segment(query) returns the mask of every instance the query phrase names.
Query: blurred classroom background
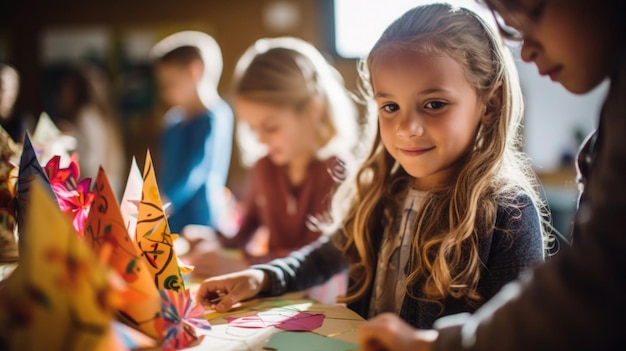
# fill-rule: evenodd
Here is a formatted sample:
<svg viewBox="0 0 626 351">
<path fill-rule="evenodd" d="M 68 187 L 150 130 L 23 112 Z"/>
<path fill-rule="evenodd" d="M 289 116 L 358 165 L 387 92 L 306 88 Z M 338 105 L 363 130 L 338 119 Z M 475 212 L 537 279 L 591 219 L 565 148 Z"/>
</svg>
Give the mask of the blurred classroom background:
<svg viewBox="0 0 626 351">
<path fill-rule="evenodd" d="M 164 108 L 160 106 L 148 53 L 153 44 L 170 34 L 183 30 L 198 30 L 208 33 L 216 39 L 222 49 L 224 68 L 219 90 L 226 100 L 230 98 L 231 78 L 235 63 L 247 47 L 259 38 L 289 35 L 299 37 L 314 44 L 341 73 L 349 90 L 357 91 L 357 59 L 363 56 L 385 26 L 406 9 L 426 1 L 388 0 L 182 0 L 178 1 L 148 0 L 110 0 L 106 1 L 76 0 L 22 0 L 3 2 L 0 8 L 0 63 L 9 63 L 20 73 L 20 91 L 15 109 L 25 115 L 37 116 L 45 111 L 56 121 L 61 115 L 62 78 L 68 69 L 84 62 L 89 62 L 102 68 L 112 85 L 112 107 L 119 117 L 123 148 L 128 160 L 134 155 L 142 166 L 146 149 L 151 149 L 155 163 L 159 163 L 158 142 Z M 526 101 L 525 148 L 544 184 L 556 229 L 567 235 L 577 196 L 575 180 L 574 160 L 578 144 L 596 125 L 595 117 L 607 88 L 606 84 L 586 96 L 573 96 L 547 78 L 539 76 L 535 67 L 518 59 L 518 67 Z M 239 197 L 247 171 L 241 166 L 239 153 L 235 144 L 227 186 Z M 453 2 L 475 8 L 475 0 L 461 0 Z M 513 53 L 518 56 L 516 44 L 512 44 Z"/>
</svg>

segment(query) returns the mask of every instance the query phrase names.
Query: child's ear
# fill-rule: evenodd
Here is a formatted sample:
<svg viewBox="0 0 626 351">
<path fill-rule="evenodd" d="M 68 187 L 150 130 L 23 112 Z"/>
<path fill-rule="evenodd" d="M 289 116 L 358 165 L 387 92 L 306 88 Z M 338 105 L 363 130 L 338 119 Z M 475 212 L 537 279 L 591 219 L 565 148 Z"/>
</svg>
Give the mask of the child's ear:
<svg viewBox="0 0 626 351">
<path fill-rule="evenodd" d="M 485 102 L 485 111 L 481 119 L 483 123 L 490 123 L 495 117 L 499 115 L 502 108 L 503 91 L 503 87 L 502 82 L 498 82 L 490 92 L 489 92 L 484 100 Z"/>
</svg>

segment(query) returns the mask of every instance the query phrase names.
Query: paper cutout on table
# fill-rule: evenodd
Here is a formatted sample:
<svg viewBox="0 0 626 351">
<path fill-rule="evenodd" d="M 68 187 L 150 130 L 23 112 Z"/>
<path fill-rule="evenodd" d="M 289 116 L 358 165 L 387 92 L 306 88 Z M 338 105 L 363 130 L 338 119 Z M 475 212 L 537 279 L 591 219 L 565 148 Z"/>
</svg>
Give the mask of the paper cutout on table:
<svg viewBox="0 0 626 351">
<path fill-rule="evenodd" d="M 77 142 L 76 138 L 62 133 L 50 118 L 47 113 L 43 112 L 40 116 L 35 127 L 32 137 L 32 141 L 38 159 L 41 164 L 45 164 L 53 157 L 57 155 L 61 157 L 61 163 L 64 168 L 70 163 L 72 152 L 77 148 Z"/>
<path fill-rule="evenodd" d="M 17 259 L 18 255 L 18 250 L 15 232 L 16 227 L 15 208 L 15 185 L 17 177 L 17 165 L 19 161 L 20 147 L 15 143 L 7 132 L 0 125 L 0 261 L 13 261 Z"/>
<path fill-rule="evenodd" d="M 135 157 L 133 157 L 132 160 L 128 178 L 120 206 L 121 211 L 125 225 L 129 234 L 133 240 L 135 240 L 136 234 L 136 229 L 139 203 L 141 199 L 143 181 L 141 172 L 137 164 Z"/>
<path fill-rule="evenodd" d="M 259 302 L 258 300 L 251 300 L 237 303 L 227 312 L 222 312 L 210 311 L 204 315 L 207 320 L 219 318 L 226 318 L 227 316 L 234 315 L 240 316 L 247 313 L 256 313 L 256 311 L 273 308 L 280 308 L 285 307 L 292 311 L 298 312 L 307 310 L 314 303 L 310 300 L 300 300 L 277 298 Z"/>
<path fill-rule="evenodd" d="M 104 170 L 100 167 L 95 184 L 95 198 L 87 220 L 84 232 L 84 241 L 99 255 L 109 244 L 112 250 L 108 263 L 123 279 L 127 285 L 127 292 L 124 296 L 123 303 L 118 310 L 124 322 L 159 340 L 163 335 L 163 321 L 161 317 L 161 297 L 156 287 L 152 276 L 145 263 L 135 242 L 129 237 L 115 196 Z"/>
<path fill-rule="evenodd" d="M 25 132 L 23 148 L 20 160 L 17 186 L 17 209 L 18 231 L 20 235 L 19 243 L 20 248 L 27 239 L 22 235 L 28 214 L 27 207 L 33 203 L 29 201 L 29 190 L 34 180 L 38 179 L 45 190 L 51 197 L 51 199 L 56 199 L 51 187 L 47 176 L 38 161 L 29 136 L 28 132 Z"/>
<path fill-rule="evenodd" d="M 234 318 L 225 318 L 228 322 L 230 326 L 246 328 L 263 328 L 271 326 L 288 331 L 311 331 L 322 326 L 324 319 L 324 315 L 319 313 L 315 314 L 304 312 L 299 312 L 294 315 L 292 312 L 277 310 L 273 310 L 265 312 L 260 312 L 256 314 Z"/>
<path fill-rule="evenodd" d="M 30 207 L 24 235 L 28 239 L 20 248 L 20 259 L 18 267 L 6 280 L 0 292 L 0 337 L 2 345 L 10 350 L 31 351 L 44 349 L 48 351 L 83 350 L 96 350 L 110 328 L 113 312 L 116 307 L 112 304 L 118 298 L 109 281 L 107 272 L 96 260 L 92 251 L 76 235 L 67 217 L 62 214 L 41 183 L 37 180 L 30 183 Z"/>
<path fill-rule="evenodd" d="M 95 192 L 91 187 L 91 178 L 85 178 L 79 181 L 80 177 L 80 172 L 78 164 L 72 160 L 66 168 L 61 167 L 61 157 L 57 155 L 50 159 L 44 168 L 50 183 L 51 188 L 55 195 L 61 211 L 67 215 L 72 219 L 72 224 L 80 238 L 82 237 L 88 214 L 95 197 Z"/>
<path fill-rule="evenodd" d="M 300 313 L 288 318 L 281 322 L 276 324 L 275 327 L 287 331 L 311 331 L 316 329 L 322 326 L 325 316 L 322 314 L 313 314 L 304 312 L 300 312 Z"/>
<path fill-rule="evenodd" d="M 211 330 L 211 326 L 207 320 L 203 317 L 204 313 L 203 306 L 195 303 L 194 299 L 191 298 L 189 289 L 180 292 L 176 292 L 172 290 L 160 290 L 162 301 L 162 309 L 165 322 L 164 324 L 165 338 L 162 344 L 163 351 L 171 351 L 189 347 L 194 345 L 201 341 L 205 334 Z"/>
<path fill-rule="evenodd" d="M 138 217 L 136 231 L 136 241 L 149 270 L 152 274 L 156 285 L 158 289 L 170 289 L 178 292 L 185 289 L 180 267 L 173 245 L 175 237 L 171 233 L 163 208 L 161 198 L 159 193 L 154 169 L 151 157 L 148 150 L 146 157 L 143 175 L 142 197 L 138 209 Z"/>
<path fill-rule="evenodd" d="M 346 351 L 358 350 L 359 348 L 357 344 L 318 335 L 311 333 L 307 333 L 286 331 L 273 334 L 264 348 L 279 351 L 289 351 L 293 350 L 304 351 L 319 351 L 323 350 Z"/>
</svg>

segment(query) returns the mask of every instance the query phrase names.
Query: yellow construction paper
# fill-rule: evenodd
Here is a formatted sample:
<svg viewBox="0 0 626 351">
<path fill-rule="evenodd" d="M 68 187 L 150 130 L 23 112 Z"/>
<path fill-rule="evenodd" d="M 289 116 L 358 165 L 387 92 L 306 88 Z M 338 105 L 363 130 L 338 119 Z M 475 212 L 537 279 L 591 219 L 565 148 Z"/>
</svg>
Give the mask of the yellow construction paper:
<svg viewBox="0 0 626 351">
<path fill-rule="evenodd" d="M 160 339 L 163 335 L 163 321 L 161 317 L 161 298 L 156 286 L 152 275 L 141 256 L 138 246 L 129 236 L 113 190 L 104 171 L 101 166 L 95 182 L 96 197 L 89 213 L 84 232 L 84 239 L 98 256 L 107 247 L 104 245 L 111 245 L 112 251 L 107 263 L 126 281 L 127 288 L 122 305 L 119 309 L 120 318 L 127 324 L 142 331 L 153 338 Z"/>
<path fill-rule="evenodd" d="M 146 263 L 154 278 L 155 283 L 158 289 L 170 289 L 178 292 L 184 290 L 184 284 L 173 245 L 174 238 L 171 234 L 157 185 L 155 173 L 150 153 L 148 150 L 144 166 L 142 196 L 138 210 L 138 217 L 136 229 L 136 240 Z"/>
<path fill-rule="evenodd" d="M 21 248 L 19 264 L 0 290 L 0 343 L 9 350 L 31 351 L 40 350 L 54 351 L 95 350 L 105 339 L 110 327 L 114 308 L 110 302 L 114 300 L 106 271 L 97 261 L 92 251 L 77 236 L 66 215 L 62 213 L 39 181 L 32 181 L 28 217 L 24 230 L 29 239 Z"/>
</svg>

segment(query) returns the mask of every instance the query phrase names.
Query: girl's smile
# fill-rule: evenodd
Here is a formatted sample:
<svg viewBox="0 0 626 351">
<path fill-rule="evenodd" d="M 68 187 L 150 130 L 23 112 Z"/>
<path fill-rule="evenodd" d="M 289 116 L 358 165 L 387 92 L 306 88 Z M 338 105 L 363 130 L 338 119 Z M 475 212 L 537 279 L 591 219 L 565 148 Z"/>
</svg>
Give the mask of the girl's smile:
<svg viewBox="0 0 626 351">
<path fill-rule="evenodd" d="M 426 153 L 435 149 L 435 145 L 431 147 L 416 147 L 398 148 L 399 151 L 405 155 L 411 157 L 415 157 L 423 155 Z"/>
<path fill-rule="evenodd" d="M 453 173 L 459 159 L 473 147 L 480 120 L 485 111 L 485 106 L 469 82 L 461 65 L 451 57 L 443 56 L 434 56 L 398 49 L 390 49 L 389 52 L 377 57 L 372 64 L 372 83 L 374 94 L 379 110 L 379 121 L 381 138 L 388 152 L 415 180 L 417 186 L 423 189 L 446 184 Z"/>
</svg>

